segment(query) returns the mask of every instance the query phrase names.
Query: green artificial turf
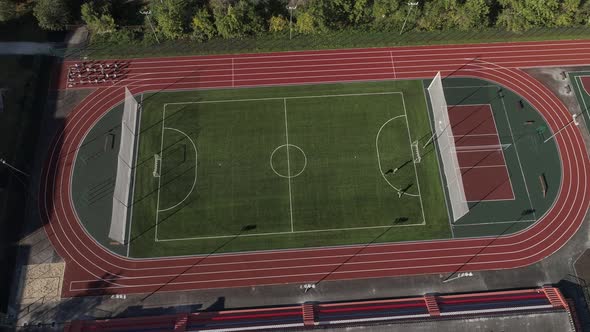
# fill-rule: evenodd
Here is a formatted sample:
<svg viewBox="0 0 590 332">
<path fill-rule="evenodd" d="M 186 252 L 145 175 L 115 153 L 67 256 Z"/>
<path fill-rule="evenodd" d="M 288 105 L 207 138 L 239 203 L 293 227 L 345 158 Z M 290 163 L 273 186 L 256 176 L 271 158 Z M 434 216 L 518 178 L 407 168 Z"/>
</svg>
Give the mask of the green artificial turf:
<svg viewBox="0 0 590 332">
<path fill-rule="evenodd" d="M 156 93 L 144 95 L 135 185 L 130 254 L 135 257 L 147 257 L 255 250 L 445 238 L 451 236 L 437 161 L 432 145 L 423 150 L 423 145 L 430 139 L 431 131 L 421 80 L 388 82 Z M 411 143 L 417 141 L 422 159 L 415 164 Z M 156 168 L 160 177 L 153 175 Z"/>
</svg>

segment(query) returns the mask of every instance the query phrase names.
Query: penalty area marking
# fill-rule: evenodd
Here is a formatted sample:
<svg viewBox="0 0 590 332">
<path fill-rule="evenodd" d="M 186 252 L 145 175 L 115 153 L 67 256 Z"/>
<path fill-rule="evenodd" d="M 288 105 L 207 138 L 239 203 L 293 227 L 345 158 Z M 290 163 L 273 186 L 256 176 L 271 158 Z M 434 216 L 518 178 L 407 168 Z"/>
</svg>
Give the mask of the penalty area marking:
<svg viewBox="0 0 590 332">
<path fill-rule="evenodd" d="M 191 143 L 193 147 L 195 154 L 195 165 L 194 180 L 191 189 L 183 199 L 174 205 L 170 207 L 163 209 L 159 209 L 156 213 L 167 211 L 177 207 L 178 206 L 188 199 L 188 198 L 192 192 L 193 192 L 197 182 L 197 169 L 198 153 L 196 145 L 192 139 L 184 132 L 178 129 L 171 127 L 166 127 L 163 129 L 168 130 L 172 130 L 178 132 L 186 137 Z"/>
<path fill-rule="evenodd" d="M 379 170 L 381 175 L 386 182 L 391 187 L 397 192 L 402 192 L 403 195 L 405 195 L 413 197 L 418 197 L 421 195 L 404 192 L 403 192 L 389 181 L 385 175 L 382 168 L 381 163 L 379 148 L 379 138 L 380 134 L 384 127 L 388 125 L 391 121 L 401 118 L 405 118 L 405 115 L 399 115 L 397 116 L 392 118 L 386 121 L 379 129 L 376 136 L 375 143 L 377 158 Z"/>
</svg>

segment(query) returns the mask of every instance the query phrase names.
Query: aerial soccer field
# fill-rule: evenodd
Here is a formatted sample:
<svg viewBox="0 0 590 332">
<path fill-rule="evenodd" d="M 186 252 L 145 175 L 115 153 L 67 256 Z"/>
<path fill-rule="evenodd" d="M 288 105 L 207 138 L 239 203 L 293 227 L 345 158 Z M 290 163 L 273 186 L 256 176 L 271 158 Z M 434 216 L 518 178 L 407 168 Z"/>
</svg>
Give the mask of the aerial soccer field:
<svg viewBox="0 0 590 332">
<path fill-rule="evenodd" d="M 282 88 L 262 88 L 226 91 L 177 92 L 144 95 L 132 230 L 132 253 L 141 256 L 151 252 L 150 247 L 178 254 L 178 247 L 189 253 L 207 253 L 221 246 L 223 250 L 249 250 L 348 244 L 375 241 L 384 242 L 424 238 L 425 233 L 433 237 L 448 237 L 448 220 L 436 155 L 433 145 L 423 146 L 432 137 L 422 81 L 398 82 L 328 85 Z"/>
</svg>

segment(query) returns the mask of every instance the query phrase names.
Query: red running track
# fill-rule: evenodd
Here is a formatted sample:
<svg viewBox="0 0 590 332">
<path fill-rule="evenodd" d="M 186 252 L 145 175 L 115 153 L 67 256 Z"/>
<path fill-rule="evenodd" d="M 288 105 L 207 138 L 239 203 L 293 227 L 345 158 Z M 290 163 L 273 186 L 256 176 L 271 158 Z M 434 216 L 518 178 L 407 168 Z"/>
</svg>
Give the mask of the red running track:
<svg viewBox="0 0 590 332">
<path fill-rule="evenodd" d="M 130 60 L 125 79 L 113 86 L 96 89 L 67 117 L 64 128 L 56 137 L 49 153 L 41 187 L 40 208 L 47 220 L 45 229 L 54 246 L 67 263 L 62 296 L 114 293 L 132 293 L 311 282 L 322 280 L 367 278 L 497 269 L 508 269 L 530 265 L 550 255 L 563 246 L 580 227 L 590 203 L 589 180 L 590 164 L 581 134 L 575 126 L 566 127 L 555 139 L 561 157 L 563 175 L 557 198 L 551 209 L 534 225 L 519 233 L 494 239 L 486 238 L 456 239 L 338 247 L 154 259 L 131 259 L 111 254 L 90 237 L 81 225 L 72 203 L 71 179 L 76 152 L 84 137 L 100 117 L 123 99 L 123 85 L 128 86 L 133 93 L 161 90 L 236 87 L 353 81 L 430 78 L 439 70 L 445 75 L 481 78 L 500 84 L 518 93 L 539 111 L 553 130 L 561 128 L 572 119 L 564 105 L 553 93 L 519 68 L 545 66 L 590 65 L 590 41 L 574 41 L 511 43 L 293 52 L 265 54 L 140 59 Z"/>
</svg>

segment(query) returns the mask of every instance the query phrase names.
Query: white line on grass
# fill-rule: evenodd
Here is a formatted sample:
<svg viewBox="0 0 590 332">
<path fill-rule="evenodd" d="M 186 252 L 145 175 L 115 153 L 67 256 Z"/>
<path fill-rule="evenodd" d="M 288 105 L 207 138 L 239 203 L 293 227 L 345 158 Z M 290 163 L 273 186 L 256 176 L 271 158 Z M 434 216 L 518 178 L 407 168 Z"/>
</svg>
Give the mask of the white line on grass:
<svg viewBox="0 0 590 332">
<path fill-rule="evenodd" d="M 413 154 L 412 147 L 412 139 L 410 131 L 408 119 L 406 106 L 405 102 L 405 98 L 403 92 L 401 93 L 402 99 L 402 103 L 404 111 L 408 136 L 411 154 L 412 155 Z M 417 184 L 418 190 L 418 194 L 420 201 L 421 209 L 422 211 L 423 221 L 424 225 L 426 223 L 424 210 L 420 187 L 419 178 L 418 176 L 416 163 L 417 162 L 413 161 L 413 164 L 415 172 L 415 176 Z"/>
<path fill-rule="evenodd" d="M 367 96 L 378 95 L 403 94 L 401 92 L 377 92 L 373 93 L 360 93 L 344 94 L 322 95 L 303 96 L 281 97 L 256 98 L 240 99 L 235 99 L 213 100 L 207 101 L 185 102 L 167 103 L 163 106 L 172 105 L 200 104 L 217 103 L 245 102 L 261 101 L 291 99 L 306 99 L 319 98 L 342 97 Z"/>
<path fill-rule="evenodd" d="M 188 199 L 188 198 L 194 190 L 195 187 L 197 182 L 197 166 L 198 158 L 197 160 L 198 154 L 196 146 L 196 145 L 192 139 L 184 132 L 178 129 L 171 127 L 166 127 L 163 129 L 176 131 L 185 136 L 191 143 L 194 149 L 195 155 L 195 171 L 194 180 L 192 186 L 190 190 L 187 194 L 181 201 L 170 207 L 163 209 L 159 209 L 158 212 L 162 212 L 170 210 L 177 207 L 178 206 Z"/>
<path fill-rule="evenodd" d="M 158 242 L 158 234 L 159 212 L 160 193 L 161 189 L 161 180 L 163 164 L 163 147 L 165 127 L 164 124 L 165 120 L 166 106 L 165 104 L 162 113 L 162 132 L 161 136 L 160 159 L 160 165 L 158 181 L 157 197 L 156 208 L 155 228 L 154 239 L 155 242 Z"/>
<path fill-rule="evenodd" d="M 286 144 L 287 156 L 287 172 L 288 178 L 289 198 L 290 216 L 291 232 L 294 232 L 293 216 L 292 201 L 291 181 L 290 162 L 289 149 L 288 130 L 287 109 L 286 98 L 283 98 L 284 109 L 285 129 Z"/>
<path fill-rule="evenodd" d="M 386 225 L 378 226 L 354 227 L 344 228 L 318 229 L 288 232 L 278 232 L 260 233 L 240 234 L 239 237 L 265 236 L 274 235 L 297 234 L 303 233 L 324 232 L 348 231 L 355 230 L 378 229 L 396 227 L 406 227 L 423 226 L 426 224 L 425 223 L 413 224 Z M 157 242 L 177 241 L 209 239 L 231 238 L 235 237 L 237 235 L 225 235 L 213 236 L 195 237 L 179 238 L 165 239 L 161 239 Z"/>
</svg>

